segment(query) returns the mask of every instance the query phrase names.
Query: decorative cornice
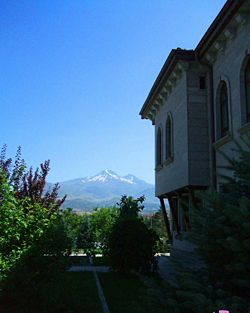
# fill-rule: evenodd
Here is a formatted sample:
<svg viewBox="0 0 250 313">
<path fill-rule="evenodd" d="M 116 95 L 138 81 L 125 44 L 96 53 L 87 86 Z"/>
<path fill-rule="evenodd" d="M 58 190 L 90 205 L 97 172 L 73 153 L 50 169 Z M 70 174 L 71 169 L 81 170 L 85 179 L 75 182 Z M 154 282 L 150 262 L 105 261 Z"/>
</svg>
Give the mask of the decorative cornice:
<svg viewBox="0 0 250 313">
<path fill-rule="evenodd" d="M 155 117 L 161 108 L 164 103 L 168 98 L 172 92 L 178 82 L 182 78 L 183 72 L 187 70 L 190 62 L 195 60 L 194 50 L 183 50 L 179 48 L 178 49 L 172 50 L 164 65 L 153 86 L 141 110 L 140 115 L 144 118 L 150 119 L 154 124 Z"/>
<path fill-rule="evenodd" d="M 196 48 L 196 54 L 198 59 L 205 59 L 208 63 L 212 65 L 216 60 L 220 54 L 224 52 L 228 45 L 233 41 L 241 27 L 249 21 L 250 13 L 250 1 L 238 0 L 236 1 L 228 1 L 224 7 L 215 20 L 215 22 L 217 18 L 217 29 L 215 29 L 215 24 L 213 27 L 214 21 L 207 32 L 204 36 L 201 41 Z M 225 11 L 225 6 L 228 11 Z"/>
<path fill-rule="evenodd" d="M 237 13 L 239 13 L 239 9 L 241 9 L 242 13 L 249 10 L 247 7 L 249 6 L 249 0 L 228 0 L 223 7 L 204 35 L 198 44 L 195 50 L 198 58 L 199 59 L 205 56 L 204 55 L 211 47 L 218 38 L 223 32 L 227 26 L 232 20 Z"/>
</svg>

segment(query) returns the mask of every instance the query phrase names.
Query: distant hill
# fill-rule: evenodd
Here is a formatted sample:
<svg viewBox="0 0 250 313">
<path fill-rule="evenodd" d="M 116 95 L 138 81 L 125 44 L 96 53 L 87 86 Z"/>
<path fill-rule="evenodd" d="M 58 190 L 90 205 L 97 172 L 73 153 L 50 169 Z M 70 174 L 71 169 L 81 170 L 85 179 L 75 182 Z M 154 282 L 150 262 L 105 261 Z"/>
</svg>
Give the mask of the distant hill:
<svg viewBox="0 0 250 313">
<path fill-rule="evenodd" d="M 63 197 L 66 193 L 67 198 L 62 208 L 70 207 L 76 210 L 92 211 L 91 210 L 96 207 L 109 206 L 115 205 L 120 199 L 122 195 L 127 195 L 135 197 L 139 197 L 145 195 L 146 199 L 144 203 L 145 208 L 143 212 L 149 212 L 159 210 L 159 200 L 154 195 L 154 185 L 148 183 L 131 174 L 124 176 L 120 176 L 111 170 L 105 170 L 91 177 L 80 178 L 62 182 L 59 183 L 60 187 L 59 193 L 59 197 Z M 47 185 L 47 189 L 53 185 L 49 183 Z"/>
</svg>

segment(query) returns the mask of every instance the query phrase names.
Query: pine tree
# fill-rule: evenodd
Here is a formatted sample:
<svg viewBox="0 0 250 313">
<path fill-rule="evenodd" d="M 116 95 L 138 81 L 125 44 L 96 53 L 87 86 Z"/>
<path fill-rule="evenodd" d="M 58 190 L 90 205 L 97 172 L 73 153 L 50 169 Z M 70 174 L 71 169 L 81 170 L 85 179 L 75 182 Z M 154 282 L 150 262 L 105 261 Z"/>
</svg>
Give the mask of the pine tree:
<svg viewBox="0 0 250 313">
<path fill-rule="evenodd" d="M 250 307 L 249 303 L 250 295 L 250 223 L 250 142 L 249 138 L 245 141 L 248 151 L 244 150 L 237 142 L 235 150 L 238 152 L 238 158 L 231 159 L 226 155 L 222 153 L 227 161 L 228 176 L 221 176 L 224 181 L 220 192 L 211 189 L 201 194 L 201 198 L 204 204 L 203 207 L 193 208 L 191 219 L 192 222 L 190 236 L 197 248 L 197 253 L 202 257 L 207 267 L 196 271 L 192 270 L 182 269 L 182 274 L 180 274 L 180 285 L 178 289 L 172 290 L 169 296 L 169 305 L 173 312 L 198 312 L 202 310 L 204 312 L 212 312 L 222 308 L 230 310 L 230 313 L 250 312 Z"/>
</svg>

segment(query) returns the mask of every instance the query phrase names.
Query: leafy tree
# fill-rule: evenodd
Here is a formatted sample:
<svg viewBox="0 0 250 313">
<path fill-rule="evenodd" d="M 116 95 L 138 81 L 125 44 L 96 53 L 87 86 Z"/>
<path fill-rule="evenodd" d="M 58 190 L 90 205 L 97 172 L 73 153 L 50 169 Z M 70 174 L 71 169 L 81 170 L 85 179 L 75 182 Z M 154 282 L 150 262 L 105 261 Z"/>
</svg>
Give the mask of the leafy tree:
<svg viewBox="0 0 250 313">
<path fill-rule="evenodd" d="M 118 217 L 119 213 L 117 207 L 105 207 L 101 208 L 96 208 L 91 215 L 90 218 L 91 229 L 93 233 L 94 239 L 96 243 L 101 251 L 101 252 L 105 254 L 107 249 L 107 242 L 114 224 L 116 221 Z"/>
<path fill-rule="evenodd" d="M 44 192 L 46 179 L 49 169 L 49 163 L 48 161 L 41 165 L 41 171 L 37 170 L 32 175 L 32 168 L 28 171 L 23 160 L 21 160 L 21 151 L 19 147 L 14 165 L 12 167 L 12 160 L 5 157 L 6 153 L 6 146 L 4 146 L 1 153 L 0 160 L 0 279 L 6 277 L 12 269 L 28 251 L 36 251 L 31 247 L 38 246 L 39 241 L 41 244 L 41 238 L 48 238 L 49 233 L 45 236 L 46 232 L 50 229 L 60 217 L 59 205 L 64 201 L 57 199 L 58 186 L 54 187 L 51 192 Z M 54 240 L 54 247 L 60 246 L 53 234 L 50 240 Z"/>
<path fill-rule="evenodd" d="M 68 208 L 61 211 L 62 218 L 66 226 L 68 235 L 71 239 L 72 243 L 72 250 L 78 251 L 77 245 L 77 242 L 80 230 L 81 225 L 86 218 L 87 218 L 86 214 L 82 214 L 74 213 L 72 209 L 70 208 Z"/>
<path fill-rule="evenodd" d="M 154 257 L 154 248 L 157 237 L 154 231 L 148 229 L 139 213 L 143 210 L 142 202 L 144 201 L 144 197 L 134 199 L 131 197 L 123 196 L 119 204 L 119 208 L 120 214 L 112 229 L 108 242 L 108 254 L 111 259 L 111 264 L 114 269 L 121 272 L 129 272 L 132 270 L 138 271 L 146 273 L 150 272 Z"/>
<path fill-rule="evenodd" d="M 6 159 L 6 145 L 4 145 L 1 152 L 0 159 L 0 167 L 5 174 L 5 176 L 8 180 L 8 182 L 11 187 L 16 199 L 22 199 L 29 198 L 32 204 L 39 203 L 44 207 L 48 208 L 48 213 L 52 214 L 54 212 L 58 211 L 58 210 L 65 200 L 66 196 L 65 195 L 62 199 L 58 199 L 59 184 L 55 184 L 51 190 L 45 191 L 46 179 L 50 169 L 49 165 L 50 161 L 48 160 L 40 164 L 40 170 L 37 168 L 34 173 L 32 166 L 28 171 L 24 160 L 23 160 L 21 156 L 21 147 L 18 148 L 14 164 L 14 166 L 12 158 Z"/>
<path fill-rule="evenodd" d="M 94 254 L 95 249 L 95 245 L 94 234 L 91 226 L 90 219 L 88 216 L 85 216 L 80 225 L 79 230 L 78 236 L 76 242 L 76 246 L 78 249 L 82 249 L 84 253 L 91 254 L 91 255 Z"/>
</svg>

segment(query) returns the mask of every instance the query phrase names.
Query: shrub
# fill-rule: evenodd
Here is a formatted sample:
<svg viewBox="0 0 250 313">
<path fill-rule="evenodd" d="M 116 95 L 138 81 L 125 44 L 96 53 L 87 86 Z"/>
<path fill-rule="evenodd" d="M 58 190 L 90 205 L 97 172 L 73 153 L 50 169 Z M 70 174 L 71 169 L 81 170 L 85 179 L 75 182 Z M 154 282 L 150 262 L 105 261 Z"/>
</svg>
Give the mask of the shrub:
<svg viewBox="0 0 250 313">
<path fill-rule="evenodd" d="M 111 259 L 111 265 L 113 269 L 122 272 L 129 272 L 133 270 L 145 273 L 149 273 L 154 259 L 154 248 L 157 237 L 155 232 L 148 229 L 139 213 L 143 208 L 142 203 L 144 198 L 133 199 L 132 197 L 123 196 L 119 205 L 120 214 L 112 229 L 108 242 L 108 254 Z"/>
</svg>

